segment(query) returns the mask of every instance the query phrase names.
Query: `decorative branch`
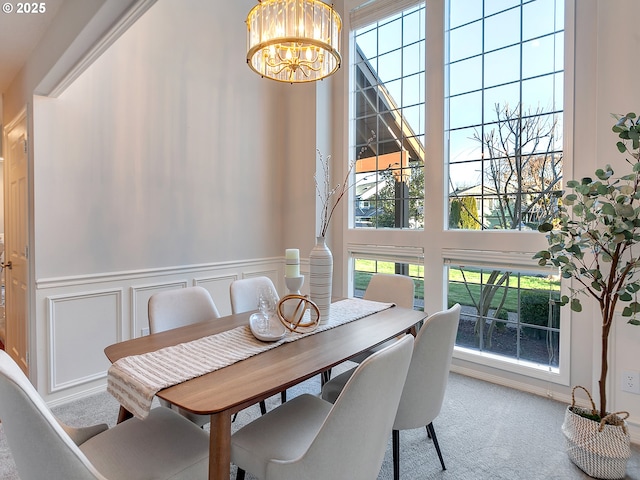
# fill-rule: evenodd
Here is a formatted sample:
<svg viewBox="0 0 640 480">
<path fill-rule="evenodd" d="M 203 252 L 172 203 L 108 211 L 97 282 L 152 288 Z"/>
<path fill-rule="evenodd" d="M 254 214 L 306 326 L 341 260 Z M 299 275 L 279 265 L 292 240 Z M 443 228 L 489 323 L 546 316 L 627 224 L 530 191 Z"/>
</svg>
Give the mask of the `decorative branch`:
<svg viewBox="0 0 640 480">
<path fill-rule="evenodd" d="M 330 170 L 331 154 L 325 158 L 319 149 L 315 149 L 321 164 L 323 173 L 321 182 L 319 182 L 317 174 L 314 175 L 316 190 L 322 206 L 321 210 L 319 231 L 321 237 L 325 237 L 329 227 L 331 219 L 338 205 L 344 196 L 356 182 L 350 182 L 352 173 L 356 163 L 355 161 L 350 162 L 345 176 L 343 182 L 332 187 L 331 181 Z M 371 136 L 363 147 L 359 151 L 357 158 L 359 160 L 361 156 L 371 144 L 376 137 L 375 133 L 371 130 Z"/>
</svg>

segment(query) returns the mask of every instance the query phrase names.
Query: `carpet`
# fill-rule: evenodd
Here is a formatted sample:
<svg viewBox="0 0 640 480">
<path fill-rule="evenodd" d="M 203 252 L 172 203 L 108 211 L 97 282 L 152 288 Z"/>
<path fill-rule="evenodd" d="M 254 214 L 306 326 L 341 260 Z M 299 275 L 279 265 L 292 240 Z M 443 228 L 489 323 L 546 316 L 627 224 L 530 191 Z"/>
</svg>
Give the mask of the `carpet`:
<svg viewBox="0 0 640 480">
<path fill-rule="evenodd" d="M 434 422 L 447 470 L 442 472 L 436 452 L 424 428 L 401 432 L 401 478 L 405 480 L 428 479 L 459 480 L 568 480 L 589 478 L 569 461 L 564 451 L 564 439 L 560 430 L 566 405 L 556 401 L 451 373 L 442 411 Z M 77 426 L 103 422 L 114 425 L 118 410 L 118 403 L 105 392 L 53 408 L 53 413 L 67 423 Z M 4 480 L 19 480 L 17 473 L 0 424 L 0 478 Z M 320 392 L 319 378 L 316 377 L 288 390 L 289 399 L 304 392 L 315 394 Z M 627 479 L 640 480 L 640 446 L 633 446 L 633 456 L 627 466 Z M 240 412 L 232 427 L 234 431 L 258 416 L 260 408 L 256 405 Z M 393 478 L 390 440 L 378 480 Z M 267 409 L 275 408 L 280 403 L 279 395 L 267 400 Z M 235 467 L 232 466 L 231 479 L 235 478 Z M 247 473 L 247 480 L 255 479 Z"/>
</svg>

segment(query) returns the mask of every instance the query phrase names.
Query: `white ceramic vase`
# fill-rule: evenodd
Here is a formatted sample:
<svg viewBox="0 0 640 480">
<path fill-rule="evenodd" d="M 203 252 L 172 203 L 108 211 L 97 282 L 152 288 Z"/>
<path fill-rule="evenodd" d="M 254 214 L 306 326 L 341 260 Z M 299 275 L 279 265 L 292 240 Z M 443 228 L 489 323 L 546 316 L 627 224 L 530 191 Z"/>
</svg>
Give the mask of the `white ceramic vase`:
<svg viewBox="0 0 640 480">
<path fill-rule="evenodd" d="M 332 286 L 333 260 L 332 254 L 325 241 L 325 237 L 316 237 L 316 243 L 309 255 L 310 267 L 310 277 L 309 281 L 310 293 L 310 298 L 318 307 L 320 314 L 319 324 L 323 324 L 328 321 L 330 310 Z"/>
</svg>

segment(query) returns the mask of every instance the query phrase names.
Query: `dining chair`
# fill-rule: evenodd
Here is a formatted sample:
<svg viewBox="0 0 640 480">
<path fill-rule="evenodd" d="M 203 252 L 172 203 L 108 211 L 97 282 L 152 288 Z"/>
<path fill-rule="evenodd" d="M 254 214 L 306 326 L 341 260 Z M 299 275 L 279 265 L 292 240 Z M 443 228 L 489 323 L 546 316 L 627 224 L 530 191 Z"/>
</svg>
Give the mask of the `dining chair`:
<svg viewBox="0 0 640 480">
<path fill-rule="evenodd" d="M 385 274 L 377 273 L 372 276 L 363 296 L 364 300 L 369 300 L 393 303 L 400 307 L 413 309 L 414 305 L 414 298 L 415 286 L 412 278 L 406 275 L 394 274 Z"/>
<path fill-rule="evenodd" d="M 413 279 L 409 276 L 397 274 L 385 274 L 377 273 L 372 276 L 363 296 L 363 299 L 394 304 L 400 307 L 413 309 L 414 305 L 415 287 Z M 377 350 L 385 347 L 389 342 L 384 343 L 366 351 L 350 359 L 352 362 L 361 363 L 366 358 Z"/>
<path fill-rule="evenodd" d="M 234 314 L 242 313 L 257 310 L 258 306 L 258 293 L 262 287 L 271 289 L 274 296 L 277 300 L 279 296 L 271 278 L 264 276 L 258 276 L 233 281 L 230 286 L 230 297 L 232 312 Z"/>
<path fill-rule="evenodd" d="M 415 338 L 412 358 L 393 425 L 392 432 L 392 440 L 394 471 L 394 480 L 399 480 L 400 430 L 426 427 L 428 437 L 432 439 L 443 470 L 446 469 L 433 424 L 434 419 L 439 415 L 443 403 L 460 316 L 460 305 L 456 304 L 447 310 L 435 313 L 429 316 Z M 356 369 L 352 369 L 337 376 L 325 384 L 322 391 L 322 398 L 330 402 L 336 401 Z"/>
<path fill-rule="evenodd" d="M 243 480 L 247 470 L 261 480 L 326 479 L 370 480 L 377 478 L 385 453 L 388 440 L 388 433 L 392 426 L 411 357 L 413 341 L 409 334 L 388 347 L 372 355 L 360 364 L 333 405 L 313 395 L 303 394 L 290 400 L 237 431 L 231 438 L 231 459 L 238 467 L 237 480 Z"/>
<path fill-rule="evenodd" d="M 230 297 L 232 312 L 234 314 L 244 313 L 258 309 L 258 294 L 261 288 L 267 288 L 271 290 L 274 297 L 277 301 L 279 297 L 273 281 L 269 277 L 263 276 L 258 276 L 235 280 L 230 284 Z M 260 401 L 260 406 L 262 414 L 266 413 L 266 405 L 264 401 Z M 281 392 L 281 403 L 286 402 L 286 390 Z"/>
<path fill-rule="evenodd" d="M 221 316 L 210 294 L 205 288 L 198 286 L 168 290 L 151 295 L 148 302 L 148 310 L 149 332 L 152 334 L 196 323 L 213 320 Z M 192 413 L 171 404 L 165 400 L 159 399 L 161 405 L 175 410 L 199 426 L 209 423 L 210 419 L 209 415 L 200 415 Z"/>
<path fill-rule="evenodd" d="M 207 433 L 177 413 L 164 407 L 157 407 L 143 420 L 132 418 L 111 428 L 104 424 L 81 428 L 70 427 L 57 420 L 19 367 L 5 351 L 0 351 L 0 419 L 20 480 L 64 479 L 85 480 L 138 480 L 155 479 L 188 480 L 196 478 L 206 478 L 209 464 L 209 437 Z"/>
</svg>

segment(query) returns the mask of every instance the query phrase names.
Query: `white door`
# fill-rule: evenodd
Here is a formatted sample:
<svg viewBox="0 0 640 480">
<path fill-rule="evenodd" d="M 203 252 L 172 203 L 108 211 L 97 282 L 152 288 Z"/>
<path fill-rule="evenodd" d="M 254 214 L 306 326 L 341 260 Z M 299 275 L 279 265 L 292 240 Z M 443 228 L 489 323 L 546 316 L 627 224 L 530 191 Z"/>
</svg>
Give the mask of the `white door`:
<svg viewBox="0 0 640 480">
<path fill-rule="evenodd" d="M 28 375 L 28 300 L 28 178 L 28 150 L 26 114 L 23 113 L 6 128 L 5 189 L 5 273 L 6 350 L 22 369 Z"/>
</svg>

